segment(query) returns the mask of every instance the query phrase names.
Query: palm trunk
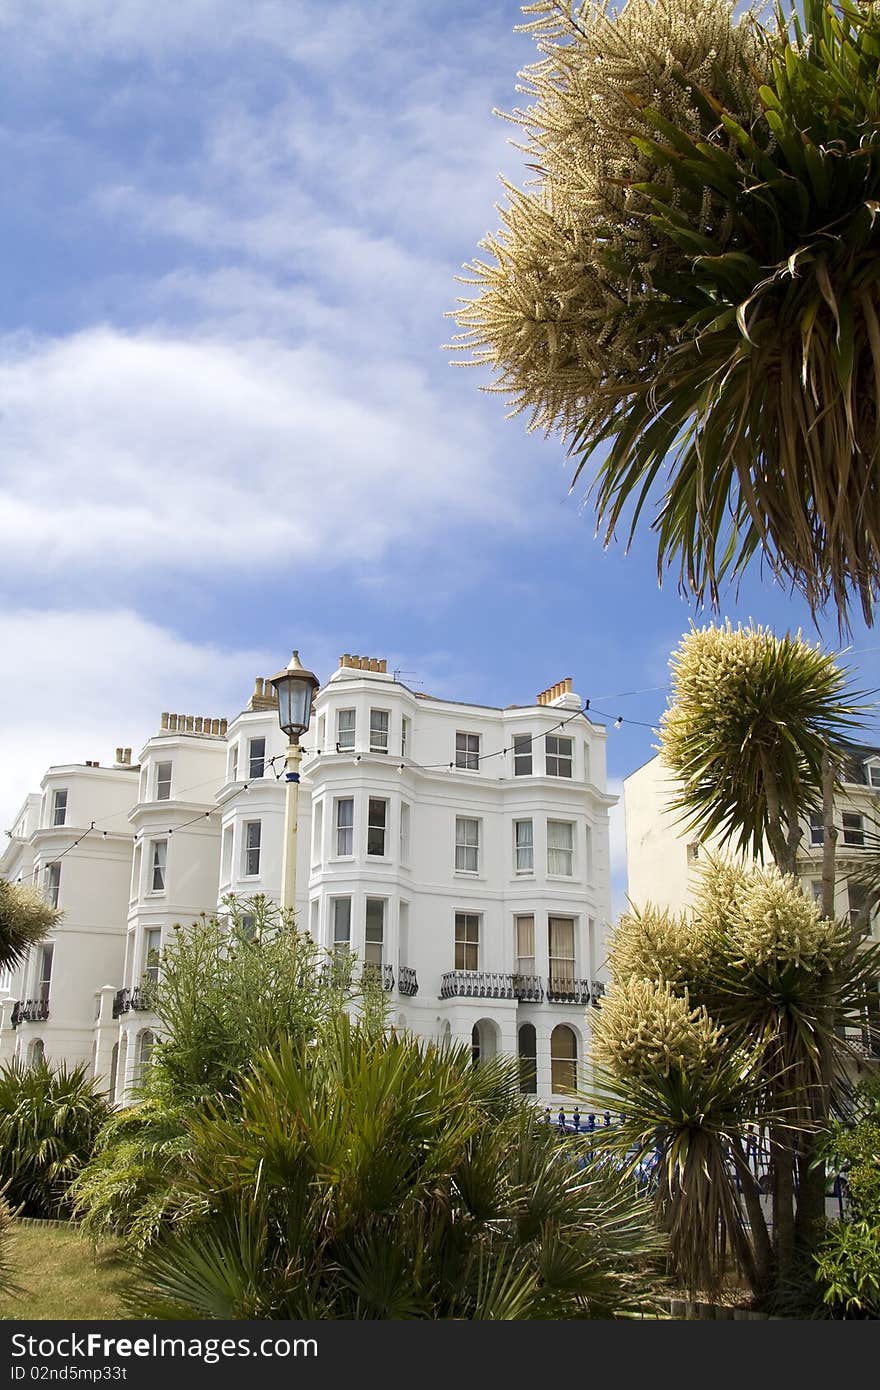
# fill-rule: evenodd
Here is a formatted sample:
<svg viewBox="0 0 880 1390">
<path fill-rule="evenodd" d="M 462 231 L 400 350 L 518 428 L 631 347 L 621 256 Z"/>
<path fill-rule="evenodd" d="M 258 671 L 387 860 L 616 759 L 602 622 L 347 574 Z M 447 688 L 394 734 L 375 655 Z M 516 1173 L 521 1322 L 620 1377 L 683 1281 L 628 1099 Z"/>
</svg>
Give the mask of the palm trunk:
<svg viewBox="0 0 880 1390">
<path fill-rule="evenodd" d="M 789 1140 L 777 1132 L 771 1136 L 771 1157 L 773 1177 L 773 1221 L 777 1287 L 781 1287 L 792 1276 L 795 1259 L 795 1217 L 794 1156 Z"/>
<path fill-rule="evenodd" d="M 735 1139 L 731 1150 L 741 1187 L 750 1229 L 752 1258 L 750 1268 L 743 1267 L 753 1292 L 757 1298 L 763 1299 L 769 1290 L 772 1261 L 772 1249 L 764 1211 L 761 1203 L 758 1185 L 740 1141 Z"/>
<path fill-rule="evenodd" d="M 784 816 L 776 776 L 766 750 L 762 749 L 759 754 L 761 763 L 767 807 L 767 839 L 775 862 L 781 873 L 794 875 L 796 867 L 796 850 L 800 835 L 796 817 L 792 824 L 790 816 Z M 792 846 L 792 833 L 797 831 L 797 836 Z"/>
</svg>

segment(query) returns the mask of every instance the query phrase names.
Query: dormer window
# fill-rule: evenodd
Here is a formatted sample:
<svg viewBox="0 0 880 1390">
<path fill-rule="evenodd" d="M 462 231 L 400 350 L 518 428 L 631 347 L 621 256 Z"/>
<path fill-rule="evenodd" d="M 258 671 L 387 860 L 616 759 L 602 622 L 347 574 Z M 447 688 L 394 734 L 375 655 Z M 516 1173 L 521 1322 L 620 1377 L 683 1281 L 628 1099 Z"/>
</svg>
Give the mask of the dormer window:
<svg viewBox="0 0 880 1390">
<path fill-rule="evenodd" d="M 873 759 L 865 763 L 866 777 L 867 782 L 871 787 L 880 789 L 880 759 Z"/>
</svg>

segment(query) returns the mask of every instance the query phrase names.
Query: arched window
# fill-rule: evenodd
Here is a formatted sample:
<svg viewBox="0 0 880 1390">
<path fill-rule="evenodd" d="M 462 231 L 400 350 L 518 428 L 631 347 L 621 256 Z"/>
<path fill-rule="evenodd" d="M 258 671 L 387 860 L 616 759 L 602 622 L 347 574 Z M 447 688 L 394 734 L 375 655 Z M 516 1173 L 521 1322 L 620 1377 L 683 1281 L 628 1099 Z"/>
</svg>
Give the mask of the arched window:
<svg viewBox="0 0 880 1390">
<path fill-rule="evenodd" d="M 139 1034 L 137 1044 L 135 1082 L 136 1086 L 142 1086 L 145 1081 L 155 1040 L 154 1035 L 151 1030 L 145 1030 Z"/>
<path fill-rule="evenodd" d="M 117 1041 L 112 1049 L 109 1082 L 109 1096 L 111 1101 L 115 1101 L 118 1071 L 119 1053 L 119 1042 Z"/>
<path fill-rule="evenodd" d="M 577 1038 L 574 1032 L 568 1025 L 560 1024 L 555 1027 L 551 1035 L 551 1086 L 554 1094 L 575 1094 L 577 1089 Z"/>
<path fill-rule="evenodd" d="M 520 1079 L 520 1091 L 524 1094 L 537 1094 L 537 1044 L 535 1027 L 530 1023 L 525 1023 L 518 1029 L 518 1048 Z"/>
<path fill-rule="evenodd" d="M 472 1062 L 475 1066 L 479 1063 L 481 1052 L 481 1039 L 479 1026 L 475 1024 L 472 1030 L 471 1041 L 471 1052 Z"/>
<path fill-rule="evenodd" d="M 27 1057 L 27 1063 L 29 1067 L 35 1067 L 39 1065 L 44 1061 L 45 1055 L 44 1041 L 38 1038 L 31 1041 L 28 1048 Z"/>
</svg>

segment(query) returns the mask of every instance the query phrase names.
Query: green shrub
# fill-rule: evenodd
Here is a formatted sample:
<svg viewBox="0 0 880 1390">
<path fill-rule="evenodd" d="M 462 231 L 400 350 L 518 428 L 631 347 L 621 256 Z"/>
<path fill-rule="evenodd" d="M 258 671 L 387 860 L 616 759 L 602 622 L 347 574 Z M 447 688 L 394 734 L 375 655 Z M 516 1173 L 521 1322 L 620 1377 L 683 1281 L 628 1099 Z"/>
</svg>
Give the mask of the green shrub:
<svg viewBox="0 0 880 1390">
<path fill-rule="evenodd" d="M 16 1060 L 0 1067 L 0 1180 L 6 1183 L 5 1194 L 10 1204 L 25 1215 L 47 1218 L 63 1217 L 69 1214 L 68 1186 L 91 1155 L 98 1133 L 111 1111 L 95 1080 L 88 1078 L 86 1064 L 54 1066 L 44 1060 L 29 1068 Z"/>
</svg>

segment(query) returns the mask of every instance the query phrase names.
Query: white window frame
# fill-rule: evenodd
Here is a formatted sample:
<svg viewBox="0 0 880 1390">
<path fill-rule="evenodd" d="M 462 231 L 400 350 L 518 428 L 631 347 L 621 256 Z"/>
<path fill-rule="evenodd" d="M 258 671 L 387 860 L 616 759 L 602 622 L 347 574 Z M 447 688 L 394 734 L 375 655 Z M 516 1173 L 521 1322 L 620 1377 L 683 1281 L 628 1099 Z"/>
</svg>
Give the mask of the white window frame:
<svg viewBox="0 0 880 1390">
<path fill-rule="evenodd" d="M 369 748 L 371 753 L 378 753 L 387 754 L 389 750 L 390 724 L 390 711 L 379 707 L 370 709 L 370 729 Z M 379 716 L 378 721 L 375 716 Z"/>
<path fill-rule="evenodd" d="M 385 939 L 385 931 L 387 915 L 387 899 L 368 895 L 365 900 L 364 919 L 364 963 L 381 967 L 384 963 Z M 376 922 L 370 923 L 370 909 L 377 906 L 381 909 L 379 925 L 380 936 L 371 939 L 369 935 L 371 931 L 375 933 Z"/>
<path fill-rule="evenodd" d="M 267 744 L 266 737 L 256 735 L 248 739 L 248 781 L 255 780 L 264 776 L 266 768 L 266 748 Z M 254 744 L 263 744 L 263 754 L 254 754 Z M 254 771 L 254 765 L 259 762 L 259 771 Z"/>
<path fill-rule="evenodd" d="M 233 824 L 224 825 L 221 836 L 221 845 L 220 868 L 221 876 L 220 881 L 223 886 L 230 884 L 232 880 Z"/>
<path fill-rule="evenodd" d="M 132 865 L 132 875 L 130 891 L 130 902 L 136 901 L 140 893 L 141 883 L 142 857 L 142 844 L 139 842 L 134 849 Z"/>
<path fill-rule="evenodd" d="M 481 747 L 481 734 L 476 732 L 463 730 L 456 730 L 455 739 L 455 769 L 479 772 L 480 767 Z"/>
<path fill-rule="evenodd" d="M 553 913 L 548 916 L 548 976 L 551 989 L 564 990 L 572 988 L 577 975 L 577 919 L 574 915 Z M 554 924 L 563 924 L 571 929 L 571 955 L 553 954 Z"/>
<path fill-rule="evenodd" d="M 142 967 L 141 976 L 153 983 L 158 982 L 162 942 L 162 928 L 148 928 L 144 930 Z M 155 947 L 156 955 L 156 960 L 154 964 L 150 963 L 151 941 L 155 937 L 158 943 Z"/>
<path fill-rule="evenodd" d="M 574 878 L 575 822 L 555 819 L 547 819 L 547 876 L 557 878 Z M 565 827 L 568 832 L 568 844 L 551 844 L 556 828 Z M 554 861 L 553 855 L 558 856 Z"/>
<path fill-rule="evenodd" d="M 515 734 L 512 742 L 513 754 L 513 766 L 514 776 L 531 776 L 533 772 L 533 736 L 529 734 Z"/>
<path fill-rule="evenodd" d="M 334 804 L 334 840 L 335 858 L 352 858 L 354 854 L 354 830 L 355 812 L 353 796 L 335 797 Z M 343 823 L 340 820 L 340 813 L 343 806 L 351 806 L 351 821 Z M 342 844 L 347 842 L 348 848 L 341 848 Z"/>
<path fill-rule="evenodd" d="M 410 864 L 412 809 L 409 803 L 401 801 L 400 806 L 400 826 L 399 845 L 400 863 L 405 866 Z"/>
<path fill-rule="evenodd" d="M 239 758 L 239 741 L 237 740 L 231 744 L 229 752 L 229 773 L 228 778 L 229 782 L 235 782 L 238 780 Z"/>
<path fill-rule="evenodd" d="M 534 876 L 534 821 L 532 817 L 513 820 L 514 844 L 514 871 L 517 876 Z M 524 833 L 528 826 L 528 836 Z"/>
<path fill-rule="evenodd" d="M 165 894 L 167 887 L 168 838 L 161 837 L 150 841 L 150 885 L 149 894 L 154 895 Z M 161 877 L 161 885 L 156 887 L 157 872 Z"/>
<path fill-rule="evenodd" d="M 454 916 L 454 969 L 469 972 L 478 971 L 480 967 L 481 923 L 482 914 L 458 909 Z M 472 938 L 468 933 L 473 933 Z"/>
<path fill-rule="evenodd" d="M 481 822 L 477 817 L 455 816 L 455 843 L 454 866 L 456 874 L 479 875 L 480 869 Z"/>
<path fill-rule="evenodd" d="M 324 803 L 322 799 L 314 801 L 313 812 L 311 858 L 311 864 L 315 866 L 320 864 L 323 856 L 323 837 Z"/>
<path fill-rule="evenodd" d="M 864 819 L 862 813 L 852 812 L 842 812 L 843 842 L 845 846 L 864 848 L 865 844 Z M 854 821 L 858 821 L 858 825 L 846 826 L 847 818 Z"/>
<path fill-rule="evenodd" d="M 352 707 L 336 709 L 336 731 L 335 746 L 337 752 L 354 752 L 356 745 L 356 709 Z M 351 716 L 350 728 L 346 719 L 346 726 L 343 730 L 343 716 Z"/>
<path fill-rule="evenodd" d="M 68 788 L 58 788 L 53 790 L 52 815 L 52 827 L 58 827 L 64 826 L 66 822 L 68 797 Z"/>
<path fill-rule="evenodd" d="M 44 895 L 46 899 L 53 908 L 57 908 L 59 900 L 61 876 L 61 866 L 59 861 L 50 861 L 43 867 Z"/>
<path fill-rule="evenodd" d="M 388 798 L 369 796 L 367 808 L 367 834 L 366 853 L 369 858 L 375 858 L 384 859 L 388 858 L 388 837 L 390 813 L 390 803 Z M 370 846 L 373 836 L 381 832 L 381 849 L 375 849 Z M 379 806 L 383 807 L 381 822 L 377 818 L 374 822 L 375 808 Z"/>
<path fill-rule="evenodd" d="M 54 962 L 55 942 L 43 942 L 38 953 L 36 987 L 35 994 L 37 999 L 44 1003 L 48 1003 L 50 995 Z"/>
<path fill-rule="evenodd" d="M 808 818 L 810 837 L 810 844 L 814 847 L 820 847 L 824 845 L 824 824 L 823 813 L 819 812 L 810 812 Z"/>
<path fill-rule="evenodd" d="M 873 789 L 880 789 L 880 760 L 876 759 L 872 759 L 865 762 L 865 767 L 867 778 L 867 785 Z"/>
<path fill-rule="evenodd" d="M 410 718 L 406 716 L 402 716 L 401 721 L 401 735 L 400 752 L 402 758 L 406 758 L 411 740 L 411 722 Z"/>
<path fill-rule="evenodd" d="M 337 953 L 350 953 L 352 946 L 352 898 L 349 894 L 330 898 L 331 908 L 330 915 L 331 949 Z M 344 935 L 340 935 L 340 928 L 344 925 L 346 929 Z M 347 907 L 347 914 L 340 912 L 342 906 Z M 347 919 L 344 923 L 340 920 L 344 915 Z"/>
<path fill-rule="evenodd" d="M 242 847 L 242 878 L 258 878 L 260 873 L 261 853 L 262 822 L 258 819 L 243 822 Z"/>
<path fill-rule="evenodd" d="M 568 779 L 573 778 L 573 737 L 555 734 L 545 734 L 545 772 L 548 777 L 552 776 Z M 551 740 L 556 746 L 555 750 L 551 751 L 550 746 Z M 561 747 L 568 744 L 568 753 L 564 752 Z M 566 765 L 568 770 L 562 770 Z"/>
<path fill-rule="evenodd" d="M 516 964 L 516 974 L 531 976 L 535 975 L 536 959 L 536 925 L 534 912 L 526 914 L 517 914 L 514 918 L 514 956 Z M 523 945 L 530 946 L 531 950 L 523 953 L 522 949 Z"/>
<path fill-rule="evenodd" d="M 155 764 L 154 777 L 155 800 L 171 800 L 172 775 L 172 761 L 164 760 Z M 161 775 L 163 769 L 167 769 L 167 778 Z M 164 796 L 161 790 L 167 786 L 167 791 Z"/>
</svg>

